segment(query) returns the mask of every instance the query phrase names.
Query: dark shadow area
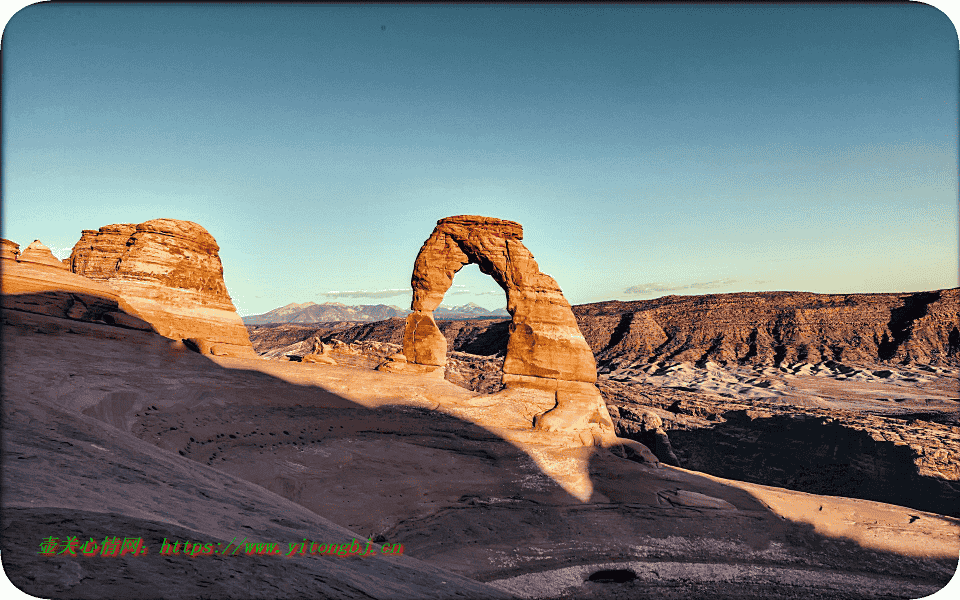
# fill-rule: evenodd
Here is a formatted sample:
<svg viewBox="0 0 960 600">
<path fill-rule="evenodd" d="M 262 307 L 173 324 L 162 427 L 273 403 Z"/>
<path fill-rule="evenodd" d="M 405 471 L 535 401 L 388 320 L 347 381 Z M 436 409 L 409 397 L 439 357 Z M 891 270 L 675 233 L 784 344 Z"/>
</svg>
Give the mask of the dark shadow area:
<svg viewBox="0 0 960 600">
<path fill-rule="evenodd" d="M 613 331 L 608 342 L 603 350 L 608 350 L 619 344 L 629 332 L 635 313 L 626 313 L 620 316 L 620 319 Z"/>
<path fill-rule="evenodd" d="M 911 327 L 914 321 L 926 315 L 928 305 L 938 300 L 941 296 L 941 292 L 937 291 L 916 293 L 904 299 L 903 305 L 892 310 L 888 328 L 893 335 L 892 340 L 885 333 L 878 347 L 878 355 L 881 361 L 891 360 L 895 355 L 900 345 L 910 337 Z"/>
<path fill-rule="evenodd" d="M 4 312 L 10 311 L 48 316 L 70 321 L 108 325 L 126 329 L 157 332 L 152 326 L 138 317 L 120 309 L 116 300 L 78 291 L 46 291 L 26 294 L 5 294 L 0 297 L 0 306 Z"/>
<path fill-rule="evenodd" d="M 511 320 L 506 320 L 473 319 L 469 320 L 437 320 L 437 325 L 447 340 L 448 350 L 483 356 L 505 356 L 510 333 L 509 331 Z"/>
<path fill-rule="evenodd" d="M 636 573 L 631 570 L 625 569 L 614 569 L 610 570 L 601 570 L 593 573 L 588 577 L 588 581 L 600 583 L 624 583 L 635 580 L 637 577 Z"/>
<path fill-rule="evenodd" d="M 824 417 L 778 416 L 751 419 L 744 411 L 731 411 L 723 414 L 726 421 L 711 428 L 688 430 L 670 430 L 669 435 L 673 448 L 683 467 L 726 478 L 775 486 L 809 493 L 874 500 L 956 517 L 960 516 L 960 486 L 955 482 L 920 475 L 914 462 L 914 453 L 908 446 L 874 440 L 867 432 L 843 426 Z"/>
</svg>

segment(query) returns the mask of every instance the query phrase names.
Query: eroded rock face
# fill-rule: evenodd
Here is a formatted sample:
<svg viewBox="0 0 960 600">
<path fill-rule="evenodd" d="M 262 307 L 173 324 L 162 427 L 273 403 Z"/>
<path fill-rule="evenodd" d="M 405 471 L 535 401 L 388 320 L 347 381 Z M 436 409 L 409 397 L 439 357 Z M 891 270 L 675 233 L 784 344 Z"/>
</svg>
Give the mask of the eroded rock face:
<svg viewBox="0 0 960 600">
<path fill-rule="evenodd" d="M 109 283 L 139 316 L 149 322 L 160 334 L 170 338 L 196 340 L 195 346 L 206 353 L 221 355 L 254 355 L 247 332 L 232 303 L 223 280 L 223 269 L 218 255 L 219 247 L 213 237 L 201 226 L 193 222 L 169 219 L 156 219 L 136 225 L 122 224 L 105 226 L 96 231 L 86 230 L 74 248 L 70 260 L 71 268 L 78 274 Z"/>
<path fill-rule="evenodd" d="M 960 290 L 956 288 L 924 292 L 895 294 L 818 294 L 803 292 L 755 292 L 693 296 L 670 296 L 649 300 L 628 302 L 612 301 L 575 306 L 580 328 L 601 365 L 665 362 L 714 362 L 720 364 L 780 365 L 800 362 L 815 363 L 830 360 L 859 364 L 886 362 L 901 364 L 960 364 Z"/>
<path fill-rule="evenodd" d="M 46 265 L 65 270 L 70 270 L 62 261 L 54 256 L 51 250 L 38 240 L 34 240 L 28 247 L 19 254 L 18 261 L 23 262 Z"/>
<path fill-rule="evenodd" d="M 576 319 L 555 280 L 541 271 L 533 256 L 522 243 L 522 227 L 518 223 L 481 216 L 456 216 L 440 220 L 432 234 L 423 245 L 416 260 L 412 277 L 413 299 L 404 334 L 404 353 L 409 364 L 439 367 L 446 364 L 446 341 L 432 315 L 451 285 L 455 274 L 466 264 L 476 263 L 482 272 L 491 276 L 507 293 L 507 311 L 511 314 L 510 334 L 503 370 L 503 383 L 508 387 L 531 387 L 556 393 L 557 407 L 536 419 L 536 427 L 548 430 L 575 430 L 587 428 L 592 423 L 612 430 L 612 424 L 599 394 L 593 384 L 596 380 L 596 365 L 593 355 L 578 328 Z"/>
<path fill-rule="evenodd" d="M 0 258 L 14 260 L 18 259 L 19 253 L 19 244 L 7 239 L 0 239 Z"/>
<path fill-rule="evenodd" d="M 91 230 L 83 230 L 81 238 L 75 245 L 69 259 L 71 271 L 92 279 L 103 280 L 110 279 L 115 274 L 120 258 L 127 249 L 127 242 L 136 230 L 136 224 L 115 224 L 102 227 L 97 231 Z"/>
</svg>

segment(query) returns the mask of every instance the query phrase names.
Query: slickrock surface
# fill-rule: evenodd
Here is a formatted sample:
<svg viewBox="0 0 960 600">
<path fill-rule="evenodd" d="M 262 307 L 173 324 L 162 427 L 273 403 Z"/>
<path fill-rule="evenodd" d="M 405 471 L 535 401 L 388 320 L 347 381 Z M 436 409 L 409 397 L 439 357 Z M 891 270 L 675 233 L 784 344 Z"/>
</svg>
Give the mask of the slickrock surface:
<svg viewBox="0 0 960 600">
<path fill-rule="evenodd" d="M 291 544 L 305 540 L 338 544 L 366 538 L 258 485 L 163 448 L 162 437 L 142 441 L 129 433 L 137 415 L 192 406 L 200 413 L 219 404 L 236 390 L 231 377 L 220 379 L 217 364 L 155 334 L 125 330 L 101 324 L 79 324 L 40 315 L 5 311 L 3 350 L 2 557 L 6 575 L 23 591 L 44 598 L 448 598 L 507 598 L 508 594 L 407 556 L 387 557 L 285 556 Z M 49 537 L 103 540 L 107 536 L 142 538 L 149 554 L 135 557 L 42 556 L 38 553 L 40 541 Z M 163 539 L 209 543 L 218 548 L 242 542 L 278 542 L 282 556 L 221 555 L 192 557 L 159 555 Z M 286 399 L 321 401 L 333 410 L 341 402 L 320 389 L 306 395 L 297 387 L 266 376 L 237 370 L 250 407 L 263 392 L 279 400 L 281 412 Z M 272 423 L 267 402 L 261 425 L 272 433 Z"/>
<path fill-rule="evenodd" d="M 541 389 L 554 394 L 556 405 L 535 419 L 536 428 L 561 431 L 594 429 L 598 435 L 612 435 L 612 424 L 596 387 L 596 365 L 593 355 L 579 331 L 575 318 L 555 279 L 541 272 L 533 256 L 522 243 L 522 228 L 518 223 L 480 216 L 457 216 L 441 219 L 416 258 L 411 283 L 413 289 L 412 314 L 407 316 L 403 345 L 408 364 L 443 368 L 446 364 L 447 342 L 432 315 L 452 283 L 455 273 L 467 264 L 476 263 L 482 272 L 489 275 L 505 290 L 511 321 L 503 370 L 503 383 L 508 387 Z M 386 368 L 398 369 L 400 363 L 387 363 Z"/>
<path fill-rule="evenodd" d="M 441 380 L 354 367 L 198 355 L 154 334 L 7 310 L 3 344 L 3 486 L 3 528 L 2 547 L 6 572 L 21 587 L 40 597 L 258 597 L 493 598 L 502 593 L 523 597 L 671 597 L 708 592 L 714 597 L 914 598 L 935 592 L 953 576 L 960 547 L 958 521 L 930 513 L 872 502 L 812 495 L 711 477 L 664 465 L 626 459 L 624 447 L 585 446 L 571 434 L 530 429 L 530 420 L 554 399 L 537 389 L 514 389 L 483 396 Z M 338 558 L 164 557 L 156 554 L 163 537 L 227 544 L 233 537 L 286 544 L 308 540 L 344 542 L 354 537 L 404 545 L 403 557 Z M 124 559 L 37 556 L 40 539 L 66 537 L 142 536 L 153 553 Z M 612 565 L 635 574 L 635 581 L 600 585 L 587 579 Z"/>
<path fill-rule="evenodd" d="M 133 310 L 112 287 L 69 272 L 63 268 L 48 264 L 4 259 L 0 265 L 3 317 L 5 324 L 14 311 L 47 315 L 69 320 L 111 324 L 128 328 L 152 331 L 151 325 L 135 316 Z"/>
<path fill-rule="evenodd" d="M 108 225 L 95 232 L 86 229 L 72 251 L 70 263 L 75 273 L 104 281 L 116 289 L 138 316 L 151 323 L 157 332 L 168 338 L 203 340 L 196 345 L 219 355 L 253 355 L 247 332 L 231 301 L 223 280 L 223 268 L 218 255 L 219 247 L 213 237 L 200 225 L 187 221 L 168 219 L 156 219 L 133 226 L 128 224 Z"/>
</svg>

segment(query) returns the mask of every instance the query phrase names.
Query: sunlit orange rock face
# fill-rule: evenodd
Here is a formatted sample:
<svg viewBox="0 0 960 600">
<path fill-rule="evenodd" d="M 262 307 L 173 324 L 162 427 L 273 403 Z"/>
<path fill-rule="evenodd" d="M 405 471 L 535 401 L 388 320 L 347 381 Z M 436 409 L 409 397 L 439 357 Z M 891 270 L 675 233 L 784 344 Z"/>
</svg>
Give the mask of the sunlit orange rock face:
<svg viewBox="0 0 960 600">
<path fill-rule="evenodd" d="M 21 262 L 45 265 L 64 270 L 69 270 L 69 267 L 55 257 L 50 249 L 38 240 L 34 240 L 27 248 L 20 253 L 16 260 Z"/>
<path fill-rule="evenodd" d="M 83 230 L 81 238 L 75 245 L 68 261 L 73 272 L 94 279 L 103 280 L 110 279 L 115 274 L 119 260 L 126 250 L 127 242 L 136 230 L 136 224 L 115 224 L 102 227 L 98 230 Z"/>
<path fill-rule="evenodd" d="M 412 277 L 413 299 L 404 334 L 404 353 L 409 363 L 440 368 L 446 363 L 446 341 L 436 324 L 433 313 L 452 284 L 455 273 L 467 264 L 476 263 L 482 272 L 491 276 L 506 291 L 507 308 L 512 318 L 509 340 L 503 370 L 503 382 L 508 387 L 531 387 L 557 393 L 557 407 L 537 419 L 537 427 L 549 430 L 585 429 L 591 423 L 609 423 L 609 417 L 595 386 L 596 362 L 578 327 L 576 319 L 556 280 L 541 271 L 531 252 L 522 244 L 523 230 L 519 223 L 481 216 L 456 216 L 440 220 L 416 258 Z"/>
<path fill-rule="evenodd" d="M 219 247 L 214 238 L 201 225 L 188 221 L 169 219 L 155 219 L 137 225 L 121 224 L 104 226 L 97 231 L 86 230 L 73 249 L 69 262 L 74 272 L 92 279 L 104 281 L 114 288 L 139 317 L 149 322 L 160 334 L 170 338 L 202 340 L 200 346 L 217 355 L 254 355 L 247 332 L 232 303 L 223 279 L 223 269 L 218 253 Z"/>
</svg>

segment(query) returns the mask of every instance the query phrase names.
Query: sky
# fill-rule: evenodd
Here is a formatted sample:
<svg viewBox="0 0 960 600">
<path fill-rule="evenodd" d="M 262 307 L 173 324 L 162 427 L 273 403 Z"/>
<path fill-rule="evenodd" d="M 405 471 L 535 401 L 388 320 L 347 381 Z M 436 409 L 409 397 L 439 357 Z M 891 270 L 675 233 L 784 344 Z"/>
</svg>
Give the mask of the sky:
<svg viewBox="0 0 960 600">
<path fill-rule="evenodd" d="M 958 286 L 958 37 L 952 21 L 937 8 L 918 3 L 879 5 L 265 5 L 35 4 L 13 15 L 3 33 L 1 236 L 25 246 L 37 238 L 65 258 L 83 230 L 166 217 L 195 221 L 217 238 L 228 291 L 241 315 L 259 314 L 292 302 L 410 305 L 410 274 L 419 249 L 440 218 L 468 213 L 518 221 L 524 228 L 524 243 L 572 304 L 690 294 L 777 290 L 835 293 L 906 292 Z M 477 304 L 492 309 L 505 307 L 504 292 L 471 264 L 458 273 L 443 305 Z"/>
</svg>

